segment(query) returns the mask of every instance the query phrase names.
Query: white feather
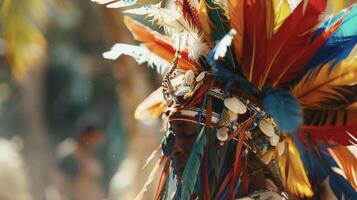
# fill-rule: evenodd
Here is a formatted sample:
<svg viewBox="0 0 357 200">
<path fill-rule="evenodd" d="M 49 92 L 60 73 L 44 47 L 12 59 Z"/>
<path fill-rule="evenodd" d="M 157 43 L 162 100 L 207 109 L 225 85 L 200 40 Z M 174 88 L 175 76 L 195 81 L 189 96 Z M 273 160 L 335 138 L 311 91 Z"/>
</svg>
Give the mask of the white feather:
<svg viewBox="0 0 357 200">
<path fill-rule="evenodd" d="M 225 56 L 228 48 L 231 44 L 234 36 L 236 33 L 235 29 L 231 29 L 230 32 L 223 37 L 216 46 L 215 48 L 216 48 L 214 55 L 214 60 L 218 60 L 220 58 Z"/>
<path fill-rule="evenodd" d="M 142 46 L 138 46 L 119 43 L 117 43 L 112 47 L 110 51 L 103 53 L 103 58 L 114 60 L 118 58 L 122 55 L 127 55 L 132 57 L 140 64 L 147 62 L 149 67 L 154 68 L 156 69 L 158 73 L 163 74 L 164 74 L 167 69 L 170 68 L 171 64 Z"/>
<path fill-rule="evenodd" d="M 135 3 L 136 5 L 137 0 L 126 0 L 122 1 L 118 1 L 107 5 L 106 7 L 111 8 L 120 8 L 134 5 Z"/>
<path fill-rule="evenodd" d="M 189 57 L 194 60 L 196 60 L 202 56 L 206 56 L 209 50 L 208 44 L 204 43 L 202 38 L 196 29 L 187 22 L 183 17 L 180 10 L 178 8 L 174 3 L 167 2 L 166 8 L 161 8 L 161 2 L 156 4 L 147 4 L 143 6 L 131 9 L 125 10 L 124 13 L 127 13 L 139 15 L 145 15 L 150 18 L 152 22 L 157 24 L 161 27 L 163 27 L 166 33 L 173 36 L 174 46 L 175 50 L 182 50 L 187 48 L 189 52 Z M 135 4 L 140 4 L 138 0 L 130 0 L 130 2 L 121 0 L 122 1 L 112 0 L 92 0 L 97 2 L 104 3 L 114 2 L 115 3 L 108 4 L 107 7 L 114 8 L 122 7 L 131 5 Z M 181 37 L 177 37 L 178 34 Z"/>
<path fill-rule="evenodd" d="M 198 33 L 192 32 L 187 39 L 187 46 L 189 53 L 189 57 L 194 60 L 198 60 L 197 59 L 202 56 L 207 56 L 207 55 L 210 50 L 209 46 L 205 42 L 204 43 L 202 38 Z"/>
<path fill-rule="evenodd" d="M 95 2 L 99 4 L 106 4 L 117 0 L 92 0 L 90 1 Z"/>
</svg>

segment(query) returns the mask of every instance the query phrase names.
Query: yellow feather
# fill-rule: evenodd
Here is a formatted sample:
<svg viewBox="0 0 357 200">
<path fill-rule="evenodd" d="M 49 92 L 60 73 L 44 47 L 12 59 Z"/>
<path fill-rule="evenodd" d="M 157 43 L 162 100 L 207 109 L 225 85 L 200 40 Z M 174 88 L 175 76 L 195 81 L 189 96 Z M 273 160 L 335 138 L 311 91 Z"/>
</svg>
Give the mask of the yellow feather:
<svg viewBox="0 0 357 200">
<path fill-rule="evenodd" d="M 280 171 L 283 182 L 290 193 L 297 196 L 301 198 L 307 197 L 311 197 L 313 194 L 313 192 L 301 159 L 299 152 L 294 143 L 291 137 L 287 137 L 284 139 L 285 145 L 285 152 L 280 156 L 278 156 L 278 159 Z"/>
<path fill-rule="evenodd" d="M 237 32 L 233 40 L 233 43 L 236 56 L 240 59 L 241 59 L 242 54 L 242 50 L 244 35 L 244 11 L 243 7 L 244 1 L 228 0 L 228 6 L 230 17 L 229 15 L 230 24 L 231 28 L 235 29 Z"/>
<path fill-rule="evenodd" d="M 291 13 L 291 10 L 289 5 L 287 1 L 288 0 L 273 0 L 273 4 L 275 15 L 275 20 L 274 31 L 278 30 L 281 25 L 285 20 Z"/>
<path fill-rule="evenodd" d="M 203 33 L 204 37 L 207 40 L 205 41 L 210 41 L 212 23 L 209 18 L 207 13 L 208 11 L 207 6 L 205 2 L 205 0 L 200 0 L 199 5 L 199 18 Z"/>
<path fill-rule="evenodd" d="M 306 75 L 292 90 L 293 95 L 297 98 L 303 107 L 310 108 L 319 108 L 319 102 L 324 99 L 333 97 L 330 94 L 338 95 L 334 89 L 335 87 L 354 84 L 357 83 L 357 57 L 353 57 L 343 61 L 339 64 L 331 71 L 330 70 L 331 62 L 322 67 L 321 71 L 317 74 L 315 78 L 310 78 Z"/>
</svg>

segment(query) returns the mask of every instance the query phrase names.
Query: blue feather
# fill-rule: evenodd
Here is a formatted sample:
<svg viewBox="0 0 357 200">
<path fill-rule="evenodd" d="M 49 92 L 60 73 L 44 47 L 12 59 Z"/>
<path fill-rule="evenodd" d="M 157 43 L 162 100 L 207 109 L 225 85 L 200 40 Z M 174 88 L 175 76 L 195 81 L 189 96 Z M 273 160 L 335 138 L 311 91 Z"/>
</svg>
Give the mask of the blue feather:
<svg viewBox="0 0 357 200">
<path fill-rule="evenodd" d="M 271 89 L 266 92 L 267 96 L 263 100 L 263 106 L 270 116 L 273 117 L 277 124 L 278 129 L 286 131 L 290 133 L 294 133 L 298 129 L 302 122 L 302 110 L 296 98 L 289 93 L 285 91 L 277 89 Z"/>
<path fill-rule="evenodd" d="M 344 19 L 342 19 L 342 23 L 337 30 L 337 31 L 330 36 L 311 61 L 304 69 L 301 75 L 299 76 L 300 78 L 311 71 L 313 69 L 319 70 L 322 66 L 330 61 L 333 61 L 333 64 L 331 65 L 331 69 L 344 59 L 348 57 L 353 49 L 357 42 L 357 6 L 354 6 L 349 9 L 346 9 L 342 11 L 336 16 L 333 18 L 329 17 L 316 31 L 314 37 L 315 38 L 333 25 L 344 16 Z"/>
<path fill-rule="evenodd" d="M 329 177 L 329 184 L 332 191 L 338 199 L 342 199 L 351 200 L 357 199 L 357 192 L 355 191 L 344 177 L 332 170 L 332 167 L 338 167 L 336 162 L 327 152 L 327 147 L 326 145 L 319 147 L 313 145 L 311 141 L 309 143 L 313 154 L 309 156 L 312 168 L 310 172 L 314 177 L 315 181 L 321 183 Z"/>
<path fill-rule="evenodd" d="M 212 68 L 213 74 L 219 78 L 223 80 L 227 81 L 226 89 L 227 88 L 229 88 L 232 84 L 236 84 L 246 92 L 256 95 L 260 94 L 259 90 L 250 82 L 248 81 L 242 76 L 238 74 L 234 73 L 226 66 L 214 60 L 214 56 L 216 49 L 215 47 L 208 55 L 207 59 L 208 63 Z"/>
</svg>

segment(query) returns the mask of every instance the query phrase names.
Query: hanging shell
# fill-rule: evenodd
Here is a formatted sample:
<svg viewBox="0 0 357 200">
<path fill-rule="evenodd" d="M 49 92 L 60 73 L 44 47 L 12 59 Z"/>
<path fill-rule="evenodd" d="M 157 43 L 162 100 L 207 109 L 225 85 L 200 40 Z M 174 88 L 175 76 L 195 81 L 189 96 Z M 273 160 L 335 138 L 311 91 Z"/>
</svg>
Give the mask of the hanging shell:
<svg viewBox="0 0 357 200">
<path fill-rule="evenodd" d="M 270 142 L 272 146 L 276 146 L 278 144 L 280 137 L 277 135 L 275 135 L 269 139 Z"/>
<path fill-rule="evenodd" d="M 192 85 L 194 81 L 195 77 L 195 75 L 193 71 L 192 70 L 188 70 L 187 72 L 186 70 L 185 77 L 185 81 L 186 85 Z"/>
<path fill-rule="evenodd" d="M 238 114 L 233 112 L 229 110 L 228 111 L 230 122 L 233 122 L 237 120 L 238 118 Z"/>
<path fill-rule="evenodd" d="M 228 138 L 228 129 L 226 127 L 222 127 L 220 128 L 219 128 L 216 134 L 217 139 L 222 142 L 226 141 Z"/>
<path fill-rule="evenodd" d="M 244 114 L 247 110 L 246 106 L 237 98 L 235 97 L 230 97 L 232 98 L 228 98 L 224 100 L 224 104 L 227 109 L 235 113 L 240 114 Z"/>
<path fill-rule="evenodd" d="M 285 142 L 283 141 L 281 142 L 279 142 L 277 146 L 278 154 L 279 156 L 283 155 L 283 154 L 285 151 Z"/>
<path fill-rule="evenodd" d="M 191 88 L 189 86 L 185 86 L 183 87 L 179 87 L 175 93 L 176 96 L 183 96 L 191 91 Z"/>
<path fill-rule="evenodd" d="M 259 121 L 259 125 L 258 125 L 260 130 L 267 136 L 269 137 L 273 137 L 275 134 L 274 126 L 269 122 L 266 120 L 264 119 Z"/>
<path fill-rule="evenodd" d="M 196 78 L 196 82 L 199 82 L 203 80 L 205 76 L 205 72 L 201 72 Z"/>
</svg>

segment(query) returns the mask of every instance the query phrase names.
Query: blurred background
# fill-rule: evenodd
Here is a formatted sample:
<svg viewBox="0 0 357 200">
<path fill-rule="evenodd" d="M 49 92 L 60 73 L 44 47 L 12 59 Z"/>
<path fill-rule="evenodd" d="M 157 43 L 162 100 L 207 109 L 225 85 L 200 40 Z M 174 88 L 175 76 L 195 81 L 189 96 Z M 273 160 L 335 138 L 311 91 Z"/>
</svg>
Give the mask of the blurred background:
<svg viewBox="0 0 357 200">
<path fill-rule="evenodd" d="M 98 200 L 103 199 L 120 200 L 133 199 L 144 184 L 153 164 L 143 168 L 147 158 L 159 146 L 162 134 L 160 131 L 161 121 L 139 122 L 134 120 L 134 110 L 143 99 L 160 85 L 161 79 L 154 71 L 143 66 L 138 66 L 131 58 L 124 57 L 116 61 L 108 61 L 102 58 L 102 53 L 108 50 L 115 42 L 135 43 L 131 35 L 123 25 L 121 10 L 111 10 L 87 0 L 1 0 L 0 21 L 0 194 L 0 200 Z M 329 9 L 334 12 L 356 1 L 330 1 L 333 6 Z M 149 191 L 154 190 L 149 185 Z"/>
</svg>

